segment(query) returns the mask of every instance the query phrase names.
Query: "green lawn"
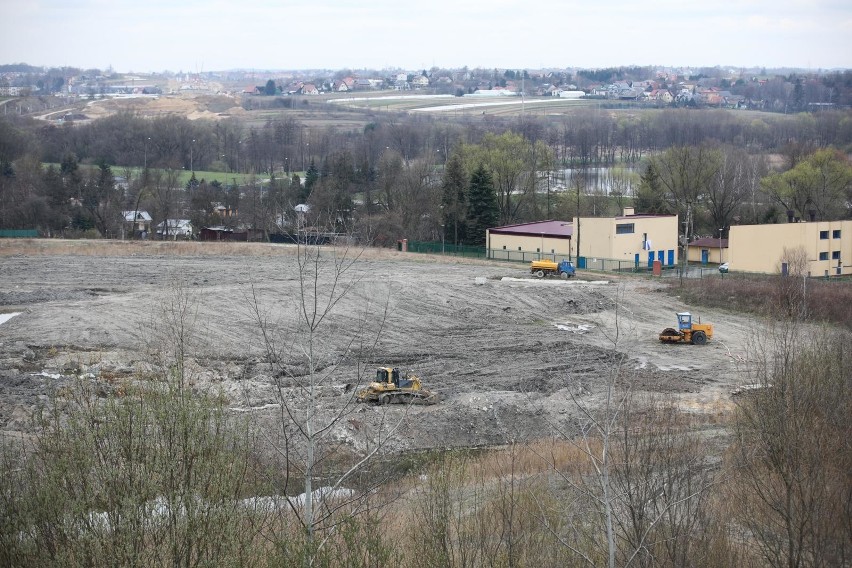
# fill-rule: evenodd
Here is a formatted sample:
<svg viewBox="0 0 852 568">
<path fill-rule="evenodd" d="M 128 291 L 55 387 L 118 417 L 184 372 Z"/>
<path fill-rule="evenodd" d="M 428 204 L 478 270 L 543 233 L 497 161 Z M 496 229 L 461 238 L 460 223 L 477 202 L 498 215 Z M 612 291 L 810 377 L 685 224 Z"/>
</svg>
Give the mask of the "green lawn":
<svg viewBox="0 0 852 568">
<path fill-rule="evenodd" d="M 204 180 L 208 182 L 218 181 L 223 185 L 229 185 L 235 182 L 239 185 L 244 185 L 253 181 L 262 183 L 270 178 L 265 174 L 251 174 L 231 172 L 202 171 L 197 170 L 195 174 L 197 181 Z M 179 174 L 179 184 L 184 187 L 191 178 L 192 172 L 185 170 L 181 170 Z M 112 166 L 112 172 L 114 176 L 121 177 L 125 176 L 126 168 L 119 166 Z M 142 175 L 143 168 L 134 167 L 130 169 L 131 175 L 134 179 Z M 84 171 L 97 168 L 97 166 L 80 164 L 80 168 Z M 277 172 L 275 176 L 279 179 L 286 177 L 285 173 L 281 172 Z M 292 175 L 298 174 L 304 179 L 304 172 L 291 172 Z M 51 165 L 58 169 L 61 165 L 45 163 L 44 167 Z"/>
</svg>

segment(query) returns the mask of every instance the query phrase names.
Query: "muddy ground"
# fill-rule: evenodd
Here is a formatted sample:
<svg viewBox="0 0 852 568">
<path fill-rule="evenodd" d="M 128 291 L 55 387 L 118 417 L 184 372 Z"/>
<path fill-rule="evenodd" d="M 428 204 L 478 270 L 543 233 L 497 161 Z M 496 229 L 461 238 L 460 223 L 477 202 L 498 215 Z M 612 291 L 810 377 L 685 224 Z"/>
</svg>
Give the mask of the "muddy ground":
<svg viewBox="0 0 852 568">
<path fill-rule="evenodd" d="M 686 306 L 650 277 L 584 274 L 570 281 L 529 279 L 524 265 L 450 259 L 370 249 L 355 262 L 338 283 L 355 283 L 320 329 L 317 359 L 331 375 L 320 391 L 319 410 L 327 414 L 343 407 L 350 398 L 344 385 L 362 382 L 375 366 L 396 366 L 416 373 L 444 399 L 434 406 L 357 406 L 335 429 L 335 436 L 358 448 L 387 419 L 403 419 L 391 445 L 398 450 L 503 444 L 509 440 L 527 440 L 576 427 L 581 405 L 600 406 L 608 378 L 619 363 L 624 372 L 620 383 L 641 396 L 651 393 L 675 396 L 685 411 L 718 416 L 732 406 L 730 390 L 746 381 L 741 367 L 752 320 L 745 316 Z M 194 303 L 196 342 L 192 343 L 191 381 L 194 389 L 223 392 L 232 409 L 270 422 L 279 414 L 278 399 L 251 306 L 252 289 L 269 322 L 282 334 L 298 305 L 300 286 L 294 249 L 279 245 L 241 245 L 212 254 L 163 254 L 163 248 L 121 248 L 101 256 L 59 253 L 0 245 L 0 313 L 21 313 L 0 326 L 0 431 L 31 431 L 29 416 L 38 405 L 49 403 L 51 392 L 81 375 L 108 389 L 152 372 L 146 346 L 163 326 L 157 309 L 172 292 L 174 280 L 184 281 Z M 715 337 L 705 346 L 661 345 L 656 334 L 675 323 L 675 311 L 689 310 L 715 325 Z M 302 367 L 286 334 L 278 336 L 287 368 L 296 378 L 285 377 L 285 387 L 300 379 Z M 353 335 L 376 347 L 359 368 Z M 334 279 L 323 271 L 320 290 L 328 291 Z"/>
</svg>

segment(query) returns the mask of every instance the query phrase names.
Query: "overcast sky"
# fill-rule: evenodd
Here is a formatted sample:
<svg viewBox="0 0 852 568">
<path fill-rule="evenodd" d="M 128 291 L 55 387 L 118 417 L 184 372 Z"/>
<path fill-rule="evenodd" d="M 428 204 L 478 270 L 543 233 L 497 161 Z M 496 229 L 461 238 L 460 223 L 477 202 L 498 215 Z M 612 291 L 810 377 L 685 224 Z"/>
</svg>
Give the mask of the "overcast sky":
<svg viewBox="0 0 852 568">
<path fill-rule="evenodd" d="M 481 67 L 489 68 L 602 67 L 621 65 L 852 68 L 852 1 L 848 0 L 538 0 L 243 0 L 3 0 L 0 62 L 55 66 L 113 68 L 117 71 L 203 71 L 233 69 L 382 68 Z"/>
</svg>

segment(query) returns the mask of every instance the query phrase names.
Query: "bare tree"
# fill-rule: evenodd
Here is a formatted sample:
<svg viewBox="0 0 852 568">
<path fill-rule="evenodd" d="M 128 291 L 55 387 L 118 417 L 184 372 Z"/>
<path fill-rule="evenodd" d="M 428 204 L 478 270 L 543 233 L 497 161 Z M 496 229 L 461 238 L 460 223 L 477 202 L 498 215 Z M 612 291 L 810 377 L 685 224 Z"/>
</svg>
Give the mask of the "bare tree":
<svg viewBox="0 0 852 568">
<path fill-rule="evenodd" d="M 198 346 L 193 328 L 195 302 L 180 285 L 171 291 L 154 321 L 148 353 L 153 371 L 107 382 L 79 375 L 38 417 L 34 439 L 21 442 L 25 451 L 12 470 L 4 469 L 0 479 L 0 560 L 4 565 L 179 566 L 257 564 L 261 559 L 258 541 L 263 519 L 252 505 L 243 503 L 244 492 L 258 482 L 257 472 L 252 467 L 255 436 L 248 424 L 226 412 L 222 397 L 193 393 L 189 361 Z"/>
<path fill-rule="evenodd" d="M 737 517 L 757 544 L 766 562 L 773 566 L 799 567 L 848 566 L 852 558 L 852 524 L 849 520 L 852 512 L 852 452 L 848 443 L 852 432 L 848 416 L 852 413 L 851 364 L 847 352 L 850 339 L 848 333 L 825 328 L 816 330 L 808 329 L 794 317 L 767 324 L 755 340 L 750 352 L 749 376 L 758 388 L 738 402 L 734 456 L 735 509 Z"/>
<path fill-rule="evenodd" d="M 596 407 L 581 400 L 573 388 L 570 396 L 579 413 L 579 435 L 570 432 L 566 425 L 554 424 L 556 431 L 588 460 L 589 470 L 566 470 L 555 467 L 554 471 L 576 494 L 574 502 L 587 507 L 584 519 L 570 523 L 579 534 L 578 538 L 560 537 L 561 542 L 589 566 L 653 566 L 668 557 L 672 565 L 682 565 L 694 549 L 694 535 L 703 515 L 703 496 L 712 483 L 704 453 L 697 450 L 696 439 L 681 423 L 677 409 L 670 401 L 640 400 L 632 390 L 631 372 L 626 367 L 627 357 L 621 346 L 624 335 L 620 308 L 621 292 L 615 295 L 614 325 L 600 326 L 612 346 L 613 358 L 609 373 L 603 380 L 601 400 Z"/>
<path fill-rule="evenodd" d="M 263 292 L 258 284 L 253 285 L 249 302 L 251 314 L 260 335 L 266 360 L 270 366 L 279 407 L 278 424 L 281 436 L 273 441 L 274 449 L 283 460 L 285 490 L 293 482 L 301 484 L 304 492 L 298 500 L 288 499 L 287 503 L 304 532 L 305 546 L 303 552 L 305 564 L 311 565 L 340 522 L 338 512 L 345 508 L 349 517 L 358 514 L 367 503 L 366 495 L 384 480 L 381 476 L 359 480 L 358 491 L 352 489 L 356 478 L 370 461 L 377 456 L 398 427 L 403 417 L 384 407 L 379 422 L 357 453 L 349 453 L 338 435 L 356 408 L 355 387 L 364 382 L 366 362 L 371 360 L 388 316 L 390 291 L 373 281 L 366 281 L 359 262 L 361 251 L 346 247 L 299 244 L 295 250 L 296 290 L 275 292 L 275 297 L 290 299 L 276 302 L 276 311 L 264 305 Z M 317 479 L 324 485 L 316 488 Z"/>
</svg>

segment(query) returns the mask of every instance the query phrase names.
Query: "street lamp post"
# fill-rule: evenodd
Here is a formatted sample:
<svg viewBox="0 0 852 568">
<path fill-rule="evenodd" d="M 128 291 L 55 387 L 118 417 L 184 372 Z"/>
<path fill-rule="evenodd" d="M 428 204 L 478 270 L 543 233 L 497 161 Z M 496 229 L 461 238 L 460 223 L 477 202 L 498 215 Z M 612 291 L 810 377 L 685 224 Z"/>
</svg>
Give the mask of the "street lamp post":
<svg viewBox="0 0 852 568">
<path fill-rule="evenodd" d="M 151 138 L 147 137 L 145 142 L 144 149 L 144 170 L 147 170 L 147 150 L 148 142 L 150 142 Z"/>
<path fill-rule="evenodd" d="M 722 234 L 724 229 L 720 228 L 719 230 L 718 228 L 719 234 L 719 262 L 720 266 L 723 262 L 722 255 Z"/>
<path fill-rule="evenodd" d="M 191 171 L 194 172 L 193 159 L 193 151 L 195 140 L 196 139 L 192 139 L 190 149 L 190 153 Z"/>
</svg>

